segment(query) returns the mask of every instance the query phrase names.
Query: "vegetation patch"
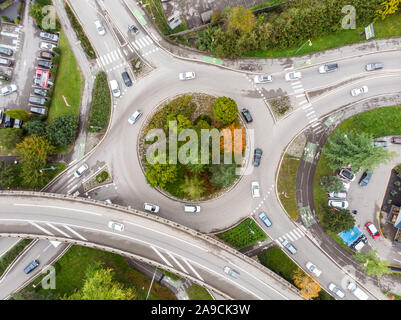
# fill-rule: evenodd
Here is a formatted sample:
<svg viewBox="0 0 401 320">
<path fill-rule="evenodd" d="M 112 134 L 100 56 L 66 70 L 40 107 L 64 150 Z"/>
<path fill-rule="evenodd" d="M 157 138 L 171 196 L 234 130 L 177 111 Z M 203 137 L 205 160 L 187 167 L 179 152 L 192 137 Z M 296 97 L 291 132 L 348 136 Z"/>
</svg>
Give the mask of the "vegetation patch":
<svg viewBox="0 0 401 320">
<path fill-rule="evenodd" d="M 276 116 L 281 117 L 285 115 L 288 111 L 292 109 L 289 97 L 287 96 L 286 96 L 276 99 L 269 100 L 269 103 L 273 111 Z"/>
<path fill-rule="evenodd" d="M 107 171 L 103 171 L 98 175 L 96 176 L 96 180 L 98 183 L 102 183 L 108 179 L 109 175 Z"/>
<path fill-rule="evenodd" d="M 111 109 L 111 98 L 107 78 L 106 72 L 100 72 L 96 77 L 93 91 L 91 107 L 90 111 L 89 120 L 87 126 L 87 130 L 90 132 L 95 132 L 103 130 L 107 127 L 109 121 Z"/>
<path fill-rule="evenodd" d="M 292 220 L 296 221 L 299 217 L 299 213 L 298 206 L 296 200 L 296 180 L 300 159 L 292 156 L 288 154 L 286 154 L 283 159 L 279 174 L 278 181 L 278 191 L 280 200 L 284 207 L 286 211 L 290 216 Z"/>
<path fill-rule="evenodd" d="M 241 249 L 242 248 L 247 247 L 259 241 L 261 241 L 267 238 L 266 234 L 262 231 L 255 221 L 248 218 L 240 224 L 234 228 L 227 231 L 223 233 L 217 234 L 217 238 L 218 237 L 237 249 Z"/>
<path fill-rule="evenodd" d="M 214 300 L 207 290 L 201 286 L 197 284 L 193 284 L 193 285 L 189 287 L 186 291 L 190 300 Z"/>
<path fill-rule="evenodd" d="M 32 241 L 31 239 L 24 239 L 20 241 L 12 248 L 0 258 L 0 278 L 9 266 L 17 257 Z"/>
</svg>

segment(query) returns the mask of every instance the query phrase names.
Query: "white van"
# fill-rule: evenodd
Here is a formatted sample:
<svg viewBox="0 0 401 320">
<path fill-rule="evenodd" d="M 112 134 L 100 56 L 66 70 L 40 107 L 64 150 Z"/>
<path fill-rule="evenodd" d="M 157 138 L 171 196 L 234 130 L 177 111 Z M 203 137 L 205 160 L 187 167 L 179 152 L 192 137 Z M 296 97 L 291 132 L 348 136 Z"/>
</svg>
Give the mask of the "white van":
<svg viewBox="0 0 401 320">
<path fill-rule="evenodd" d="M 118 98 L 121 94 L 118 83 L 116 80 L 111 80 L 110 82 L 110 86 L 112 93 L 114 97 Z"/>
</svg>

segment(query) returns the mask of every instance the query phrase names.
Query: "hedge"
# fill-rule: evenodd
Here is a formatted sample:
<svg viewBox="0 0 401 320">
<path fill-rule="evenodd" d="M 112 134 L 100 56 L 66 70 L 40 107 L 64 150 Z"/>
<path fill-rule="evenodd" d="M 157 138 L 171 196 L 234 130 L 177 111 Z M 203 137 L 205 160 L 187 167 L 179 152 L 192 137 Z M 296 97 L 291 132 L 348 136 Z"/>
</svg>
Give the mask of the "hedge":
<svg viewBox="0 0 401 320">
<path fill-rule="evenodd" d="M 110 115 L 110 111 L 111 101 L 110 91 L 108 85 L 107 76 L 105 72 L 100 72 L 97 76 L 95 81 L 90 112 L 87 130 L 91 132 L 95 132 L 107 127 Z M 94 126 L 96 128 L 90 128 Z"/>
</svg>

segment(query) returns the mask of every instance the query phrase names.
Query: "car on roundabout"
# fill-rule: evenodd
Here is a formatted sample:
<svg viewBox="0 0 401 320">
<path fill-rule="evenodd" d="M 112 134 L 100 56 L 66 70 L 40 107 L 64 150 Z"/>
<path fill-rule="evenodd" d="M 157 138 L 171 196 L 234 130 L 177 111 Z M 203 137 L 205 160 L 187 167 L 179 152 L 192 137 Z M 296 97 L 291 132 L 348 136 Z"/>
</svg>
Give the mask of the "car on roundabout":
<svg viewBox="0 0 401 320">
<path fill-rule="evenodd" d="M 160 207 L 159 206 L 148 203 L 144 203 L 144 210 L 154 213 L 158 213 L 160 209 Z"/>
<path fill-rule="evenodd" d="M 254 180 L 251 184 L 252 198 L 259 198 L 260 196 L 260 189 L 259 182 L 255 181 Z"/>
<path fill-rule="evenodd" d="M 195 79 L 195 72 L 181 72 L 183 73 L 179 73 L 179 80 L 183 80 L 182 81 L 186 80 L 190 80 Z"/>
<path fill-rule="evenodd" d="M 115 231 L 120 231 L 121 233 L 124 229 L 124 225 L 121 223 L 111 220 L 108 223 L 108 227 Z"/>
<path fill-rule="evenodd" d="M 184 208 L 184 212 L 191 213 L 199 213 L 201 209 L 202 208 L 198 205 L 185 205 Z"/>
<path fill-rule="evenodd" d="M 132 114 L 128 120 L 129 124 L 133 125 L 141 116 L 142 115 L 142 111 L 138 109 L 139 110 L 137 110 Z"/>
<path fill-rule="evenodd" d="M 351 90 L 351 95 L 355 97 L 368 92 L 368 88 L 367 86 L 363 86 L 360 88 L 356 88 Z"/>
<path fill-rule="evenodd" d="M 254 83 L 261 84 L 261 83 L 265 83 L 272 82 L 272 76 L 270 75 L 258 75 L 254 77 Z"/>
</svg>

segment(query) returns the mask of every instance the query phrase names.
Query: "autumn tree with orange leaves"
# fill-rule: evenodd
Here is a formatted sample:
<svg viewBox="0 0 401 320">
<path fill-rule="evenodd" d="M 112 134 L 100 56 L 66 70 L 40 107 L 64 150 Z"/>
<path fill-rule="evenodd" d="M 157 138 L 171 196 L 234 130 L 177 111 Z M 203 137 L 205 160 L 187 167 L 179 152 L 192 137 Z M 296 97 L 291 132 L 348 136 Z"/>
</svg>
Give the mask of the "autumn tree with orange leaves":
<svg viewBox="0 0 401 320">
<path fill-rule="evenodd" d="M 300 289 L 300 294 L 306 299 L 310 299 L 318 296 L 321 289 L 320 285 L 307 275 L 300 269 L 298 269 L 298 270 L 294 272 L 293 277 L 294 282 L 296 286 Z"/>
<path fill-rule="evenodd" d="M 220 144 L 221 150 L 224 150 L 224 152 L 238 154 L 242 154 L 243 150 L 245 150 L 246 146 L 246 133 L 244 129 L 239 124 L 235 122 L 223 129 L 222 130 L 221 142 Z M 225 141 L 231 141 L 231 146 L 229 143 L 225 144 Z"/>
</svg>

